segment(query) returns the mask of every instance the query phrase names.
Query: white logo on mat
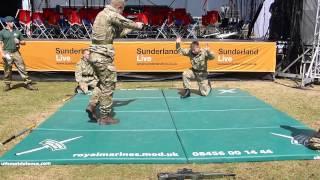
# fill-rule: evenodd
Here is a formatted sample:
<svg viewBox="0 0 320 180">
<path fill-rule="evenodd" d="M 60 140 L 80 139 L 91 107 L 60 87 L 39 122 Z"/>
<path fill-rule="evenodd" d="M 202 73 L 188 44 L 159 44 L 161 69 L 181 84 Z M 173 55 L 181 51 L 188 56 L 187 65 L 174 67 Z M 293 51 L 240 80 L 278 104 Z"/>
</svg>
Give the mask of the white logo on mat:
<svg viewBox="0 0 320 180">
<path fill-rule="evenodd" d="M 291 144 L 296 145 L 306 145 L 307 141 L 308 143 L 309 137 L 309 136 L 304 135 L 300 135 L 294 136 L 294 137 L 281 134 L 274 133 L 270 133 L 276 136 L 282 137 L 285 138 L 290 139 L 291 143 Z"/>
<path fill-rule="evenodd" d="M 314 156 L 314 160 L 320 160 L 320 156 Z"/>
<path fill-rule="evenodd" d="M 232 93 L 232 94 L 237 92 L 234 92 L 237 90 L 235 89 L 223 89 L 221 90 L 217 90 L 221 92 L 218 94 Z"/>
<path fill-rule="evenodd" d="M 78 137 L 67 139 L 62 141 L 58 141 L 50 139 L 46 139 L 46 140 L 40 142 L 39 144 L 43 146 L 42 147 L 36 148 L 21 152 L 14 154 L 18 156 L 25 154 L 27 154 L 38 151 L 45 149 L 50 149 L 51 151 L 55 151 L 64 150 L 68 148 L 65 145 L 65 143 L 81 138 L 82 138 L 82 136 L 78 136 Z"/>
</svg>

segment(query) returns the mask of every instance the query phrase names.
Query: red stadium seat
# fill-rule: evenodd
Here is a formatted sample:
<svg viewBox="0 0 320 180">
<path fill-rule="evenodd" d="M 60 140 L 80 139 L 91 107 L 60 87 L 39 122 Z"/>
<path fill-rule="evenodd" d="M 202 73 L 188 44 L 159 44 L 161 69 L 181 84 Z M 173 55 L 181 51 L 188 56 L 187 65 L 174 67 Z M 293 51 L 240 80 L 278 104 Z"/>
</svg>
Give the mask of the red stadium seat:
<svg viewBox="0 0 320 180">
<path fill-rule="evenodd" d="M 59 23 L 60 18 L 60 14 L 55 12 L 51 12 L 49 17 L 47 19 L 48 24 L 51 25 L 58 25 Z"/>
<path fill-rule="evenodd" d="M 93 24 L 95 19 L 97 15 L 101 10 L 102 9 L 95 9 L 91 8 L 93 9 L 88 9 L 88 13 L 89 13 L 87 18 L 88 18 L 89 21 Z"/>
<path fill-rule="evenodd" d="M 173 11 L 177 14 L 187 14 L 187 12 L 185 8 L 177 8 Z"/>
<path fill-rule="evenodd" d="M 209 21 L 209 24 L 214 24 L 218 22 L 220 18 L 219 13 L 218 11 L 210 11 L 207 13 L 207 17 Z"/>
<path fill-rule="evenodd" d="M 32 15 L 32 21 L 36 21 L 35 20 L 39 21 L 44 22 L 45 18 L 44 20 L 43 13 L 41 12 L 33 12 Z"/>
<path fill-rule="evenodd" d="M 148 25 L 149 23 L 148 16 L 144 13 L 139 13 L 137 16 L 136 21 L 139 22 L 143 22 L 143 23 Z"/>
<path fill-rule="evenodd" d="M 76 25 L 80 25 L 82 24 L 80 14 L 76 11 L 78 10 L 73 10 L 69 12 L 71 13 L 69 15 L 68 13 L 67 19 L 69 22 L 71 26 Z"/>
<path fill-rule="evenodd" d="M 175 19 L 174 14 L 171 10 L 168 14 L 168 24 L 170 24 L 174 23 Z"/>
<path fill-rule="evenodd" d="M 26 10 L 20 10 L 22 9 L 18 10 L 18 15 L 19 23 L 23 25 L 30 25 L 32 21 L 31 12 L 32 11 Z"/>
<path fill-rule="evenodd" d="M 56 12 L 54 8 L 43 8 L 43 16 L 45 20 L 47 20 L 51 17 L 49 16 L 53 16 L 51 15 L 56 13 Z"/>
<path fill-rule="evenodd" d="M 220 19 L 220 17 L 218 11 L 208 11 L 206 15 L 202 16 L 202 25 L 206 26 L 211 25 L 213 25 L 217 23 Z"/>
<path fill-rule="evenodd" d="M 204 26 L 208 26 L 209 24 L 208 20 L 207 15 L 202 15 L 202 25 Z"/>
<path fill-rule="evenodd" d="M 67 13 L 67 18 L 68 22 L 70 25 L 70 27 L 67 27 L 66 35 L 72 38 L 78 39 L 79 38 L 85 38 L 86 36 L 86 35 L 83 30 L 83 23 L 80 15 L 78 11 L 76 10 L 72 10 L 70 11 L 66 11 L 70 13 L 68 15 Z"/>
<path fill-rule="evenodd" d="M 71 13 L 73 11 L 77 11 L 77 9 L 75 8 L 63 8 L 62 11 L 63 16 L 68 19 L 68 17 Z"/>
</svg>

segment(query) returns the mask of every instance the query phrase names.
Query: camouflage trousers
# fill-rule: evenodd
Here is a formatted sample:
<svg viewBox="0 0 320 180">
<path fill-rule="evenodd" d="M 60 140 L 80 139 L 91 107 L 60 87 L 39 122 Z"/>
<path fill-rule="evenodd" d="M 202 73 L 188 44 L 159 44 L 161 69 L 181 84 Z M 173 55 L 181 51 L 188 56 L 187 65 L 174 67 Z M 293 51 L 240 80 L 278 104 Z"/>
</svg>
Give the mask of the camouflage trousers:
<svg viewBox="0 0 320 180">
<path fill-rule="evenodd" d="M 113 100 L 112 102 L 113 92 L 115 89 L 117 79 L 117 75 L 115 71 L 114 70 L 114 63 L 113 65 L 114 56 L 103 55 L 99 53 L 93 52 L 91 52 L 89 61 L 93 68 L 98 78 L 98 83 L 96 87 L 93 91 L 93 94 L 90 100 L 90 102 L 92 102 L 97 101 L 93 98 L 99 99 L 98 100 L 100 104 L 100 113 L 101 117 L 106 116 L 110 116 L 111 110 L 112 112 L 112 108 Z"/>
<path fill-rule="evenodd" d="M 200 93 L 203 96 L 208 96 L 211 90 L 211 86 L 207 78 L 208 77 L 208 73 L 204 71 L 195 71 L 191 69 L 189 69 L 183 72 L 183 85 L 185 89 L 191 89 L 191 80 L 196 80 L 198 84 Z"/>
<path fill-rule="evenodd" d="M 94 104 L 98 104 L 99 102 L 99 98 L 101 95 L 101 90 L 99 88 L 95 87 L 92 92 L 92 95 L 89 101 L 89 103 Z"/>
<path fill-rule="evenodd" d="M 95 87 L 97 87 L 97 80 L 95 79 L 93 80 L 88 82 L 88 89 L 93 88 L 92 93 L 92 95 L 89 102 L 93 104 L 98 104 L 99 100 L 100 93 L 100 89 Z"/>
<path fill-rule="evenodd" d="M 7 84 L 11 84 L 12 78 L 12 68 L 13 64 L 15 65 L 20 75 L 24 81 L 25 84 L 28 84 L 32 82 L 29 77 L 22 57 L 19 51 L 17 51 L 13 53 L 5 52 L 3 53 L 11 55 L 9 56 L 12 58 L 10 59 L 3 58 L 4 66 L 4 83 Z"/>
<path fill-rule="evenodd" d="M 98 104 L 99 100 L 100 93 L 100 89 L 95 87 L 97 86 L 97 80 L 91 80 L 93 81 L 84 82 L 80 82 L 79 84 L 76 88 L 75 93 L 82 93 L 87 94 L 89 90 L 90 92 L 91 90 L 92 95 L 90 101 L 91 104 Z M 81 86 L 84 88 L 83 90 L 81 87 Z"/>
</svg>

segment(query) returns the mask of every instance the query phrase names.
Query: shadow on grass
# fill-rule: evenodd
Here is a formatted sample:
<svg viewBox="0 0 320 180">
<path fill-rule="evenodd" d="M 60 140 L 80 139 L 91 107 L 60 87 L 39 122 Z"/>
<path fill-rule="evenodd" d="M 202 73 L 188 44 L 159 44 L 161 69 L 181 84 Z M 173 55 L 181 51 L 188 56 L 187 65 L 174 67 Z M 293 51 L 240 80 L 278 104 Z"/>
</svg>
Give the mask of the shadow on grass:
<svg viewBox="0 0 320 180">
<path fill-rule="evenodd" d="M 20 88 L 26 88 L 26 84 L 22 82 L 23 83 L 17 83 L 13 85 L 12 85 L 10 90 L 14 90 Z M 35 85 L 37 83 L 32 82 L 31 85 Z"/>
</svg>

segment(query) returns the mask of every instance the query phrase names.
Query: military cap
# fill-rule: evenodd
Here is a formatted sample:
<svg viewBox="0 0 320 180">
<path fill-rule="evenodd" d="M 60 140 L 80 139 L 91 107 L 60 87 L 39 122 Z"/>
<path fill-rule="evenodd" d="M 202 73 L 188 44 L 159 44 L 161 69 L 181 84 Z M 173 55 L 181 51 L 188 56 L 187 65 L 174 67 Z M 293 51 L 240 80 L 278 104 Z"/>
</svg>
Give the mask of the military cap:
<svg viewBox="0 0 320 180">
<path fill-rule="evenodd" d="M 15 20 L 12 16 L 9 16 L 5 17 L 5 22 L 13 22 Z"/>
</svg>

